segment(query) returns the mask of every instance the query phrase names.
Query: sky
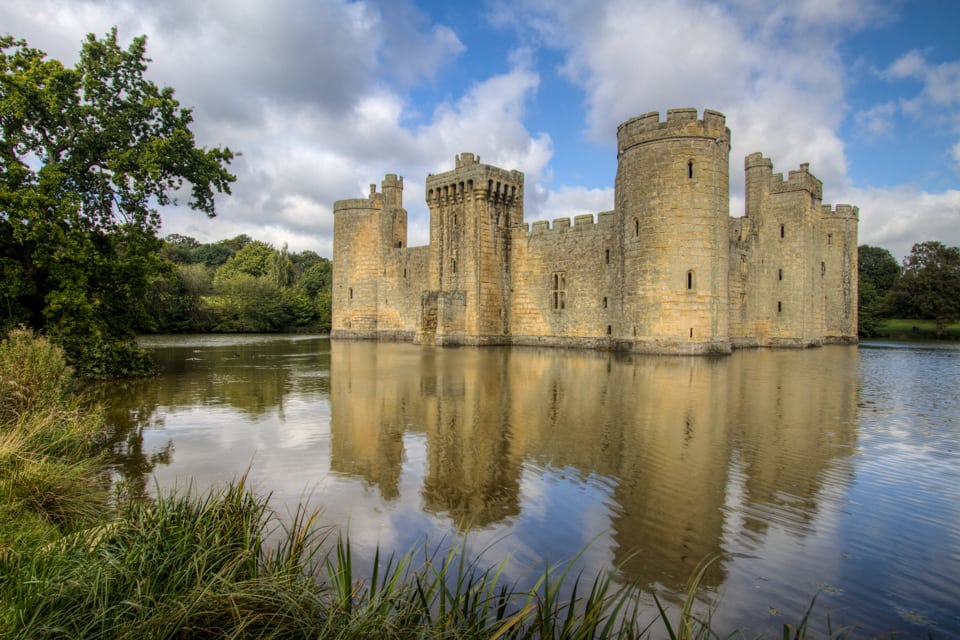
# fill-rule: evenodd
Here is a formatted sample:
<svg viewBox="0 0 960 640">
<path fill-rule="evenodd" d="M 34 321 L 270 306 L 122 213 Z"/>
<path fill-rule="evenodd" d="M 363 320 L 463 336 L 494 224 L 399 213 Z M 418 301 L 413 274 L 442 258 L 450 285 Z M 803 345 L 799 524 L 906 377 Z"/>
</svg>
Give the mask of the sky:
<svg viewBox="0 0 960 640">
<path fill-rule="evenodd" d="M 410 246 L 427 244 L 429 224 L 423 189 L 427 174 L 452 170 L 457 153 L 474 152 L 482 162 L 525 172 L 525 220 L 553 219 L 613 209 L 617 125 L 633 116 L 675 108 L 713 109 L 725 113 L 731 132 L 731 216 L 743 215 L 743 157 L 759 150 L 784 174 L 805 162 L 824 185 L 824 204 L 856 204 L 860 209 L 859 243 L 887 248 L 899 261 L 915 243 L 933 240 L 960 247 L 960 3 L 953 0 L 476 0 L 469 2 L 399 0 L 1 0 L 0 33 L 10 33 L 69 65 L 74 63 L 86 33 L 102 37 L 115 25 L 124 47 L 137 35 L 147 35 L 148 78 L 174 90 L 182 106 L 192 108 L 197 143 L 241 152 L 230 168 L 238 176 L 231 196 L 218 196 L 216 218 L 182 207 L 162 209 L 162 235 L 178 233 L 207 243 L 244 234 L 280 247 L 332 256 L 333 202 L 363 196 L 389 172 L 403 176 Z"/>
</svg>

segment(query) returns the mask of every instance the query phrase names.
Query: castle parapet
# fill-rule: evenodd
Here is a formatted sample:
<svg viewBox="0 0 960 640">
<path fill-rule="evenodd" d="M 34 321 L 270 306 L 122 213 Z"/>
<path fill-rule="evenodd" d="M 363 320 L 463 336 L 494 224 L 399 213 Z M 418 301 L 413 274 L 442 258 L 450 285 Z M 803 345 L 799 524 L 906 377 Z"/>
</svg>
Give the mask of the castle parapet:
<svg viewBox="0 0 960 640">
<path fill-rule="evenodd" d="M 650 112 L 626 121 L 618 127 L 618 152 L 622 153 L 631 147 L 648 142 L 673 137 L 705 137 L 730 146 L 730 132 L 725 123 L 725 117 L 722 113 L 712 110 L 704 110 L 702 119 L 697 120 L 698 110 L 689 108 L 667 110 L 666 121 L 661 122 L 659 112 Z"/>
<path fill-rule="evenodd" d="M 381 210 L 384 208 L 384 199 L 382 193 L 373 193 L 367 198 L 346 199 L 335 201 L 333 205 L 333 212 L 335 215 L 339 213 L 346 213 L 352 211 L 358 211 Z"/>
<path fill-rule="evenodd" d="M 809 172 L 809 163 L 802 163 L 799 170 L 789 171 L 787 180 L 785 181 L 782 173 L 776 173 L 772 177 L 770 193 L 782 193 L 796 191 L 807 191 L 818 199 L 822 199 L 822 182 Z"/>
<path fill-rule="evenodd" d="M 541 234 L 551 232 L 562 232 L 572 229 L 585 232 L 603 227 L 608 227 L 616 224 L 616 211 L 604 211 L 596 214 L 596 223 L 594 223 L 594 214 L 581 214 L 574 216 L 572 223 L 569 217 L 552 219 L 552 221 L 540 220 L 522 224 L 521 229 L 531 234 Z"/>
<path fill-rule="evenodd" d="M 510 206 L 523 204 L 523 173 L 516 170 L 507 170 L 490 165 L 481 164 L 479 156 L 469 152 L 465 152 L 455 156 L 455 170 L 428 176 L 426 183 L 426 203 L 430 206 L 446 205 L 473 199 L 479 199 Z"/>
<path fill-rule="evenodd" d="M 367 198 L 346 199 L 335 201 L 333 205 L 333 214 L 346 213 L 350 211 L 375 211 L 382 210 L 386 207 L 402 207 L 403 178 L 393 174 L 387 174 L 382 183 L 382 191 L 378 192 L 374 183 L 369 185 L 369 194 Z"/>
<path fill-rule="evenodd" d="M 821 210 L 821 215 L 825 218 L 834 218 L 850 220 L 859 220 L 859 207 L 847 204 L 838 204 L 834 206 L 828 205 L 822 205 Z"/>
<path fill-rule="evenodd" d="M 760 169 L 769 169 L 772 173 L 773 163 L 771 159 L 763 156 L 762 152 L 754 152 L 745 157 L 745 170 Z"/>
</svg>

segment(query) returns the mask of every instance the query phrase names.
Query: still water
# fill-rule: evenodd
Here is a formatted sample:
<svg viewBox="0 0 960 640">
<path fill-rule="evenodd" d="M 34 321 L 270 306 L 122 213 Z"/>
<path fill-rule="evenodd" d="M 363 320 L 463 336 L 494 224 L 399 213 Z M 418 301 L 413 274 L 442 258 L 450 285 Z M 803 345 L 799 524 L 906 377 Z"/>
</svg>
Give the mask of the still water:
<svg viewBox="0 0 960 640">
<path fill-rule="evenodd" d="M 187 336 L 144 339 L 163 368 L 161 376 L 111 389 L 111 421 L 131 438 L 124 470 L 149 493 L 224 483 L 249 470 L 252 482 L 281 514 L 303 500 L 322 506 L 322 524 L 347 527 L 354 551 L 368 562 L 375 547 L 400 553 L 422 544 L 441 546 L 463 540 L 491 566 L 509 557 L 506 578 L 529 586 L 545 567 L 583 552 L 578 562 L 587 576 L 616 567 L 617 576 L 674 603 L 702 559 L 716 557 L 706 575 L 703 605 L 713 607 L 714 629 L 772 636 L 786 623 L 799 623 L 815 595 L 814 628 L 855 624 L 858 636 L 897 631 L 908 636 L 960 637 L 960 346 L 877 343 L 804 350 L 750 350 L 719 358 L 658 357 L 529 348 L 440 349 L 401 344 L 335 341 L 313 336 Z"/>
</svg>

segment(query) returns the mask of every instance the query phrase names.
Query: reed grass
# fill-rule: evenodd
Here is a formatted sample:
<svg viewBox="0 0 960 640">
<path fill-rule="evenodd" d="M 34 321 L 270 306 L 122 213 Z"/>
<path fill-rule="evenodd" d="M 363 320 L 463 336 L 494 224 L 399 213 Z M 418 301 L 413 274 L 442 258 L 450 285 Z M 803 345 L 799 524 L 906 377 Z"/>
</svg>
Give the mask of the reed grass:
<svg viewBox="0 0 960 640">
<path fill-rule="evenodd" d="M 43 338 L 34 337 L 29 330 L 13 330 L 0 345 L 0 554 L 8 553 L 28 541 L 47 543 L 63 534 L 103 521 L 107 486 L 99 453 L 103 440 L 103 414 L 95 407 L 85 406 L 76 394 L 71 393 L 72 373 L 64 363 L 62 351 Z"/>
</svg>

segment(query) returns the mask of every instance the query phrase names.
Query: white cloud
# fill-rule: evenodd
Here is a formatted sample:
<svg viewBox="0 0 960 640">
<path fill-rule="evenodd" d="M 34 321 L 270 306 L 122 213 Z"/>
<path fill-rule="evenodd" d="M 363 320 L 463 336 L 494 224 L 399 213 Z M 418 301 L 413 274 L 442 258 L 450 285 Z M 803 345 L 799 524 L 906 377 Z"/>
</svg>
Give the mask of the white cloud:
<svg viewBox="0 0 960 640">
<path fill-rule="evenodd" d="M 578 215 L 585 214 L 596 214 L 600 212 L 612 210 L 614 206 L 614 188 L 598 189 L 590 189 L 579 187 L 562 186 L 556 190 L 552 191 L 547 194 L 543 203 L 536 212 L 526 211 L 526 220 L 566 218 L 572 218 Z"/>
<path fill-rule="evenodd" d="M 856 129 L 860 134 L 868 139 L 873 140 L 884 136 L 892 131 L 894 118 L 898 110 L 895 102 L 888 101 L 865 110 L 861 110 L 854 115 Z"/>
<path fill-rule="evenodd" d="M 914 49 L 897 58 L 887 69 L 880 72 L 880 77 L 890 81 L 911 79 L 920 81 L 922 85 L 920 92 L 912 97 L 902 99 L 900 103 L 904 112 L 921 118 L 945 119 L 956 129 L 960 128 L 960 112 L 957 108 L 960 104 L 960 61 L 950 61 L 937 64 L 930 63 L 922 52 Z"/>
<path fill-rule="evenodd" d="M 123 42 L 140 33 L 148 34 L 149 75 L 159 83 L 174 86 L 182 103 L 195 109 L 197 140 L 204 145 L 226 145 L 244 154 L 232 165 L 239 178 L 231 198 L 218 198 L 219 216 L 211 222 L 195 212 L 178 209 L 164 212 L 165 232 L 187 233 L 205 242 L 244 233 L 298 250 L 313 249 L 329 255 L 332 204 L 337 199 L 362 196 L 387 173 L 404 174 L 411 245 L 426 243 L 427 224 L 422 185 L 427 173 L 450 170 L 456 153 L 477 152 L 484 162 L 525 171 L 527 219 L 573 216 L 612 208 L 612 188 L 589 190 L 570 183 L 554 185 L 551 162 L 554 150 L 551 132 L 538 130 L 529 120 L 544 78 L 580 89 L 583 100 L 573 104 L 538 102 L 538 109 L 584 110 L 581 127 L 595 144 L 613 146 L 617 124 L 633 116 L 675 107 L 713 108 L 725 113 L 732 132 L 731 169 L 732 215 L 741 215 L 744 155 L 760 150 L 784 173 L 805 162 L 825 184 L 825 200 L 836 202 L 840 193 L 861 206 L 863 236 L 901 242 L 906 230 L 888 198 L 918 215 L 932 215 L 936 199 L 950 210 L 951 196 L 905 187 L 886 192 L 854 191 L 849 183 L 845 143 L 839 133 L 848 113 L 848 73 L 838 47 L 852 32 L 889 21 L 896 7 L 873 0 L 804 0 L 772 4 L 763 0 L 652 0 L 641 7 L 630 0 L 491 0 L 486 18 L 515 34 L 518 45 L 497 61 L 507 69 L 471 77 L 474 82 L 437 105 L 414 102 L 417 91 L 445 81 L 444 72 L 471 73 L 481 52 L 469 51 L 456 30 L 418 8 L 412 0 L 279 0 L 275 3 L 175 0 L 158 4 L 144 0 L 39 0 L 0 6 L 0 25 L 68 63 L 74 59 L 84 33 L 102 34 L 117 24 Z M 914 90 L 902 100 L 893 97 L 853 114 L 857 132 L 867 139 L 887 135 L 899 112 L 933 116 L 949 131 L 960 132 L 960 62 L 931 63 L 928 53 L 910 50 L 887 67 L 880 76 Z M 960 172 L 960 143 L 944 147 Z M 557 68 L 536 67 L 540 59 L 562 59 Z"/>
<path fill-rule="evenodd" d="M 930 193 L 908 186 L 900 187 L 860 189 L 852 188 L 844 193 L 842 201 L 856 203 L 860 208 L 860 232 L 859 243 L 887 248 L 899 260 L 906 256 L 914 243 L 930 240 L 937 240 L 949 246 L 960 246 L 960 190 L 948 190 L 942 193 Z"/>
</svg>

